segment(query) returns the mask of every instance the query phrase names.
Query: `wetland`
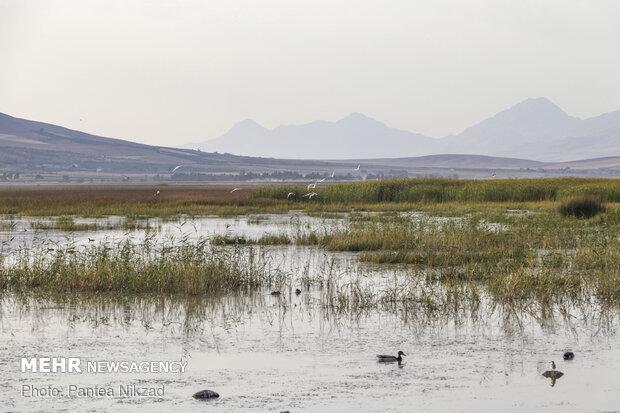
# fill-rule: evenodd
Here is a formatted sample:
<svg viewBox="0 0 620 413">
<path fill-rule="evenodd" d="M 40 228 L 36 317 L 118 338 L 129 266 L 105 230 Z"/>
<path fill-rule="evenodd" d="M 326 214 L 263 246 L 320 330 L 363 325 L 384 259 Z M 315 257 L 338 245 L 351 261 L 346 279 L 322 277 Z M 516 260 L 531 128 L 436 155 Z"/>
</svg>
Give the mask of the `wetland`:
<svg viewBox="0 0 620 413">
<path fill-rule="evenodd" d="M 158 188 L 139 188 L 86 190 L 30 189 L 0 190 L 0 336 L 4 354 L 3 365 L 4 410 L 37 410 L 41 398 L 20 396 L 21 385 L 66 387 L 76 385 L 76 376 L 39 373 L 19 374 L 19 359 L 39 355 L 78 357 L 85 359 L 188 361 L 184 374 L 123 375 L 111 373 L 79 376 L 80 386 L 165 388 L 165 394 L 152 397 L 46 398 L 47 407 L 62 410 L 88 409 L 216 411 L 384 411 L 503 410 L 612 411 L 620 407 L 620 336 L 620 184 L 613 180 L 554 179 L 489 181 L 407 180 L 318 186 L 314 199 L 286 199 L 289 193 L 305 194 L 303 186 L 247 187 L 230 195 L 230 188 Z M 401 363 L 377 363 L 375 354 L 395 354 L 401 349 L 406 355 Z M 542 375 L 553 359 L 564 375 L 552 383 Z M 206 401 L 192 399 L 192 394 L 206 388 L 216 390 L 222 397 Z M 563 213 L 583 208 L 583 196 L 595 204 L 595 214 Z M 575 360 L 562 361 L 564 351 L 574 351 Z"/>
</svg>

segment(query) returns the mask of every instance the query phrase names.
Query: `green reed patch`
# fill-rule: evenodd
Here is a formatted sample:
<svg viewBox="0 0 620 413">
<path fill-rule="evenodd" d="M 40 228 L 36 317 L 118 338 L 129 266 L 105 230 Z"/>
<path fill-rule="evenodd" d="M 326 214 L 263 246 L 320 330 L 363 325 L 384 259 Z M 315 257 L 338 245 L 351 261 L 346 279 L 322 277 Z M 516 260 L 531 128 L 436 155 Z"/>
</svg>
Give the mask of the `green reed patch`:
<svg viewBox="0 0 620 413">
<path fill-rule="evenodd" d="M 23 250 L 16 255 L 14 262 L 3 262 L 0 267 L 0 288 L 16 291 L 34 291 L 39 290 L 61 292 L 76 291 L 95 292 L 150 293 L 177 293 L 189 295 L 223 293 L 250 289 L 269 284 L 282 275 L 273 271 L 268 271 L 264 260 L 251 251 L 229 250 L 216 250 L 208 248 L 205 241 L 194 243 L 183 242 L 179 244 L 154 244 L 147 240 L 138 246 L 127 241 L 119 245 L 98 245 L 70 251 L 57 251 L 52 254 L 47 254 L 41 251 Z"/>
<path fill-rule="evenodd" d="M 515 299 L 530 295 L 538 295 L 550 298 L 553 294 L 576 295 L 589 291 L 609 299 L 620 300 L 620 240 L 617 235 L 620 231 L 620 222 L 614 209 L 591 220 L 576 220 L 559 216 L 552 209 L 531 214 L 508 214 L 503 218 L 501 226 L 491 225 L 482 213 L 456 219 L 432 221 L 428 219 L 414 219 L 407 222 L 398 222 L 387 216 L 383 221 L 351 221 L 349 226 L 324 234 L 314 234 L 310 243 L 305 237 L 297 242 L 318 245 L 333 251 L 359 251 L 361 261 L 377 264 L 404 264 L 412 266 L 415 273 L 440 281 L 483 282 L 496 296 Z"/>
<path fill-rule="evenodd" d="M 403 202 L 426 203 L 465 202 L 524 202 L 555 201 L 567 198 L 574 195 L 577 187 L 580 193 L 595 195 L 606 201 L 620 202 L 620 180 L 569 178 L 523 179 L 470 180 L 427 178 L 429 179 L 404 179 L 335 184 L 322 186 L 313 189 L 318 195 L 310 199 L 302 196 L 308 192 L 303 185 L 268 186 L 256 189 L 252 196 L 259 199 L 287 200 L 291 202 L 322 203 L 399 203 Z"/>
<path fill-rule="evenodd" d="M 61 217 L 53 221 L 47 222 L 35 222 L 31 223 L 31 228 L 38 231 L 57 230 L 70 232 L 81 231 L 93 231 L 99 229 L 97 223 L 76 223 L 72 217 Z"/>
<path fill-rule="evenodd" d="M 265 234 L 256 239 L 235 235 L 216 235 L 211 238 L 211 243 L 214 245 L 287 245 L 293 243 L 290 237 L 284 234 Z"/>
<path fill-rule="evenodd" d="M 129 217 L 122 219 L 117 222 L 76 222 L 74 218 L 70 216 L 65 216 L 49 221 L 36 221 L 31 223 L 32 230 L 43 231 L 55 230 L 69 232 L 91 231 L 108 230 L 136 230 L 140 229 L 147 230 L 155 230 L 160 229 L 158 225 L 151 224 L 148 220 L 139 220 Z"/>
<path fill-rule="evenodd" d="M 560 213 L 564 216 L 570 216 L 580 218 L 590 218 L 600 213 L 605 211 L 605 206 L 601 200 L 593 196 L 578 196 L 569 199 L 561 204 L 559 208 Z"/>
</svg>

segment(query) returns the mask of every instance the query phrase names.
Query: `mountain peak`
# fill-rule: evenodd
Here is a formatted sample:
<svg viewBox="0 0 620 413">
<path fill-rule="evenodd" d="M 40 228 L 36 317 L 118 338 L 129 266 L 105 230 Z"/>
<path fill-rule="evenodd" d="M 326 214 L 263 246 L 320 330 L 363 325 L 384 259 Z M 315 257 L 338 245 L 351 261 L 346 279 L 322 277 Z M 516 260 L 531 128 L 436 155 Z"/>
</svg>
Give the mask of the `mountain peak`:
<svg viewBox="0 0 620 413">
<path fill-rule="evenodd" d="M 526 115 L 536 113 L 558 115 L 568 117 L 569 115 L 557 105 L 547 98 L 545 97 L 539 97 L 537 98 L 528 98 L 518 103 L 505 111 L 503 112 L 513 112 L 522 113 Z"/>
<path fill-rule="evenodd" d="M 357 112 L 352 113 L 336 122 L 336 123 L 347 124 L 365 124 L 367 125 L 372 124 L 376 125 L 385 126 L 383 123 L 361 113 Z"/>
<path fill-rule="evenodd" d="M 243 132 L 247 133 L 258 132 L 266 131 L 267 129 L 255 121 L 251 119 L 245 119 L 234 124 L 229 132 Z"/>
</svg>

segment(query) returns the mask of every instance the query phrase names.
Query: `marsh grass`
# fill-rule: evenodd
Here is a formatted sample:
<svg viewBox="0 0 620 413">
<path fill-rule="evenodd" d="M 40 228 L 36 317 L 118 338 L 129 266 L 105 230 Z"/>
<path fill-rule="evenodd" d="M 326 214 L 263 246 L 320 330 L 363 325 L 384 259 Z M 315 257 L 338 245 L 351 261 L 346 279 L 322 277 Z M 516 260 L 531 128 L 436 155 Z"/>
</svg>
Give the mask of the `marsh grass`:
<svg viewBox="0 0 620 413">
<path fill-rule="evenodd" d="M 63 231 L 69 232 L 82 231 L 95 231 L 99 229 L 99 226 L 95 223 L 76 223 L 72 217 L 61 217 L 49 222 L 39 222 L 41 221 L 31 223 L 31 228 L 36 231 L 58 230 Z"/>
<path fill-rule="evenodd" d="M 69 254 L 46 255 L 26 254 L 14 265 L 3 264 L 0 276 L 0 287 L 15 289 L 39 288 L 63 291 L 103 291 L 195 293 L 244 289 L 273 283 L 275 271 L 262 267 L 252 271 L 252 262 L 231 254 L 255 244 L 266 245 L 293 244 L 318 246 L 330 251 L 358 251 L 360 260 L 377 265 L 397 264 L 409 269 L 412 286 L 393 286 L 380 290 L 372 289 L 360 278 L 352 278 L 343 283 L 342 276 L 329 275 L 320 280 L 304 277 L 305 285 L 319 285 L 325 295 L 323 302 L 334 308 L 359 307 L 412 301 L 420 305 L 434 305 L 429 292 L 421 293 L 415 279 L 450 287 L 450 295 L 467 297 L 457 286 L 483 289 L 498 299 L 508 301 L 536 297 L 540 301 L 593 295 L 616 302 L 620 299 L 620 207 L 620 180 L 568 179 L 470 181 L 417 179 L 329 185 L 318 189 L 320 196 L 310 201 L 285 200 L 287 192 L 306 188 L 281 186 L 260 188 L 233 200 L 225 194 L 219 198 L 207 199 L 205 194 L 187 194 L 154 200 L 152 194 L 132 197 L 124 191 L 122 197 L 106 204 L 101 194 L 52 200 L 53 210 L 84 211 L 85 215 L 102 213 L 135 216 L 214 213 L 285 212 L 293 206 L 326 217 L 342 217 L 341 212 L 351 213 L 346 226 L 327 227 L 323 230 L 301 231 L 294 235 L 269 234 L 256 239 L 223 235 L 211 238 L 211 244 L 229 246 L 219 251 L 184 242 L 179 245 L 94 247 Z M 578 194 L 586 194 L 609 203 L 606 210 L 585 221 L 558 214 L 558 202 L 573 198 Z M 8 205 L 32 208 L 24 197 L 17 201 L 0 199 L 0 212 Z M 441 220 L 413 219 L 405 213 L 420 211 Z"/>
<path fill-rule="evenodd" d="M 253 251 L 227 250 L 216 250 L 208 248 L 205 240 L 194 243 L 184 242 L 155 244 L 148 239 L 138 246 L 127 241 L 120 244 L 91 246 L 71 252 L 59 250 L 52 254 L 25 249 L 16 254 L 12 262 L 3 262 L 0 268 L 0 288 L 15 291 L 42 291 L 65 292 L 77 291 L 88 292 L 152 293 L 184 294 L 189 295 L 224 293 L 251 289 L 274 282 L 276 276 L 283 276 L 274 270 L 267 270 L 267 263 L 263 257 L 255 255 Z"/>
<path fill-rule="evenodd" d="M 223 235 L 219 234 L 211 237 L 211 241 L 210 241 L 212 245 L 217 245 L 221 246 L 226 245 L 244 245 L 248 244 L 253 241 L 243 236 L 233 235 L 227 234 Z"/>
<path fill-rule="evenodd" d="M 596 196 L 605 201 L 620 202 L 620 180 L 569 178 L 526 179 L 468 180 L 428 178 L 430 179 L 403 179 L 327 185 L 313 190 L 319 194 L 310 201 L 300 196 L 291 198 L 290 202 L 303 202 L 336 203 L 340 202 L 377 203 L 407 202 L 422 203 L 467 202 L 523 202 L 558 201 L 579 194 Z M 305 187 L 298 185 L 292 186 L 273 186 L 258 188 L 253 194 L 254 198 L 286 200 L 288 193 L 303 194 L 307 192 Z"/>
<path fill-rule="evenodd" d="M 601 200 L 593 196 L 580 196 L 576 197 L 573 197 L 561 203 L 559 210 L 563 216 L 570 216 L 578 218 L 590 218 L 605 211 L 605 205 Z"/>
<path fill-rule="evenodd" d="M 0 221 L 0 231 L 6 231 L 11 232 L 15 230 L 17 226 L 17 224 L 15 221 L 11 220 L 6 220 L 8 221 Z"/>
<path fill-rule="evenodd" d="M 157 217 L 164 219 L 181 215 L 192 216 L 216 215 L 221 216 L 235 216 L 247 214 L 286 213 L 294 206 L 312 214 L 327 214 L 353 211 L 405 211 L 415 209 L 460 214 L 464 211 L 485 208 L 492 204 L 521 208 L 526 204 L 535 204 L 544 208 L 557 208 L 556 202 L 565 200 L 577 195 L 593 196 L 605 202 L 620 202 L 620 179 L 594 179 L 572 178 L 481 180 L 429 179 L 407 179 L 325 184 L 314 190 L 319 194 L 311 200 L 300 196 L 307 192 L 305 185 L 265 185 L 230 194 L 230 187 L 148 187 L 141 186 L 109 187 L 86 189 L 82 187 L 63 187 L 52 189 L 0 189 L 0 215 L 105 217 L 113 215 L 136 218 Z M 287 199 L 288 192 L 299 194 L 296 198 Z M 159 188 L 162 193 L 155 198 L 154 193 Z"/>
<path fill-rule="evenodd" d="M 146 220 L 139 220 L 129 217 L 121 219 L 119 222 L 96 222 L 80 223 L 76 222 L 74 218 L 70 216 L 63 216 L 50 221 L 36 221 L 31 223 L 31 228 L 36 231 L 43 231 L 56 230 L 68 232 L 93 231 L 110 230 L 123 230 L 130 231 L 142 229 L 143 230 L 156 230 L 160 229 L 160 225 L 155 225 Z"/>
<path fill-rule="evenodd" d="M 610 211 L 591 220 L 583 221 L 560 217 L 553 210 L 534 214 L 505 215 L 500 227 L 493 226 L 482 213 L 450 221 L 430 222 L 426 220 L 394 221 L 391 216 L 377 217 L 369 221 L 353 220 L 348 227 L 322 234 L 313 233 L 295 242 L 308 245 L 318 245 L 328 250 L 360 252 L 359 260 L 375 264 L 403 264 L 411 266 L 414 276 L 431 280 L 482 283 L 495 295 L 507 299 L 518 299 L 534 295 L 550 299 L 554 296 L 579 296 L 587 292 L 594 293 L 603 298 L 615 300 L 620 299 L 620 225 L 617 211 Z"/>
<path fill-rule="evenodd" d="M 226 234 L 227 235 L 216 235 L 211 238 L 211 243 L 214 245 L 288 245 L 292 243 L 291 239 L 288 235 L 282 234 L 265 234 L 258 238 L 254 239 L 242 236 Z"/>
</svg>

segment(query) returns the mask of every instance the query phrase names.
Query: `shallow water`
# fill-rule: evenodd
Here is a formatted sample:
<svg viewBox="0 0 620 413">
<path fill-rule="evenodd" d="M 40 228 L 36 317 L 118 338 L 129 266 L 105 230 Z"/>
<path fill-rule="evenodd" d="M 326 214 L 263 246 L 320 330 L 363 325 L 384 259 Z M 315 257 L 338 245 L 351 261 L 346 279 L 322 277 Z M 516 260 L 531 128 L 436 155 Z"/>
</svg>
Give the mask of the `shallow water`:
<svg viewBox="0 0 620 413">
<path fill-rule="evenodd" d="M 164 398 L 45 398 L 45 408 L 57 410 L 124 408 L 147 411 L 176 409 L 203 411 L 207 405 L 215 411 L 347 411 L 355 409 L 362 411 L 458 410 L 513 410 L 550 408 L 566 411 L 614 411 L 620 402 L 620 362 L 617 313 L 591 308 L 573 309 L 570 317 L 555 310 L 544 319 L 523 313 L 509 315 L 484 307 L 476 318 L 454 315 L 445 316 L 375 310 L 353 314 L 333 312 L 313 303 L 311 291 L 295 296 L 272 297 L 267 291 L 251 295 L 189 301 L 156 298 L 128 299 L 105 297 L 75 297 L 66 301 L 5 296 L 2 301 L 1 344 L 3 357 L 0 366 L 7 373 L 0 379 L 5 409 L 34 410 L 41 408 L 41 398 L 20 396 L 21 386 L 110 386 L 131 383 L 165 388 Z M 180 374 L 86 374 L 20 373 L 19 358 L 46 355 L 113 361 L 188 361 L 187 372 Z M 408 353 L 402 365 L 376 363 L 375 353 L 395 353 L 399 348 Z M 565 374 L 553 387 L 541 374 L 553 358 Z M 223 397 L 213 401 L 195 401 L 190 394 L 204 388 L 216 389 Z M 572 362 L 561 361 L 561 353 L 570 347 L 577 355 Z"/>
<path fill-rule="evenodd" d="M 326 231 L 335 226 L 345 225 L 344 218 L 326 219 L 314 218 L 301 213 L 294 213 L 287 214 L 267 214 L 226 218 L 215 217 L 184 218 L 177 221 L 166 221 L 158 219 L 138 220 L 139 224 L 150 225 L 151 229 L 126 230 L 122 229 L 108 229 L 93 231 L 81 231 L 67 232 L 55 229 L 47 230 L 35 230 L 31 227 L 33 222 L 53 223 L 54 218 L 43 219 L 37 218 L 8 218 L 0 219 L 0 251 L 6 254 L 21 248 L 35 248 L 40 247 L 60 249 L 70 246 L 77 247 L 104 242 L 111 243 L 129 239 L 137 243 L 142 242 L 147 236 L 155 242 L 186 239 L 190 241 L 215 235 L 241 236 L 254 239 L 266 234 L 285 234 L 290 236 L 310 231 Z M 123 221 L 119 216 L 98 219 L 80 218 L 74 220 L 76 224 L 93 224 L 117 226 Z M 10 223 L 14 228 L 7 228 Z"/>
<path fill-rule="evenodd" d="M 607 308 L 595 301 L 547 308 L 536 303 L 508 307 L 494 302 L 483 294 L 477 306 L 465 302 L 433 308 L 337 309 L 326 304 L 324 291 L 314 287 L 298 296 L 288 288 L 278 297 L 265 290 L 251 294 L 199 298 L 91 295 L 75 294 L 63 297 L 19 296 L 7 293 L 0 297 L 0 367 L 5 374 L 0 377 L 2 410 L 25 411 L 29 410 L 258 411 L 498 411 L 620 411 L 620 315 L 617 308 Z M 292 274 L 294 289 L 305 272 L 311 275 L 333 269 L 344 278 L 355 279 L 374 286 L 408 275 L 403 267 L 359 265 L 354 254 L 330 254 L 313 247 L 263 247 L 274 265 Z M 195 237 L 226 233 L 255 237 L 266 233 L 318 229 L 344 222 L 297 215 L 269 216 L 256 225 L 251 218 L 205 218 L 185 223 L 162 223 L 157 237 Z M 20 358 L 38 356 L 78 357 L 83 360 L 128 361 L 188 361 L 185 373 L 21 373 Z M 151 398 L 121 397 L 25 397 L 20 394 L 24 384 L 39 388 L 57 386 L 64 390 L 71 384 L 114 388 L 127 384 L 164 388 L 164 396 Z M 131 237 L 138 239 L 145 236 L 144 230 L 64 234 L 57 231 L 20 234 L 20 244 L 6 243 L 5 251 L 52 237 L 60 244 L 87 245 L 89 236 L 99 243 Z M 376 363 L 375 354 L 395 354 L 399 349 L 407 354 L 402 365 Z M 541 375 L 552 359 L 565 374 L 553 385 Z M 192 393 L 207 388 L 220 392 L 220 399 L 207 401 L 193 400 Z M 568 362 L 561 360 L 566 349 L 576 352 L 575 360 Z"/>
</svg>

